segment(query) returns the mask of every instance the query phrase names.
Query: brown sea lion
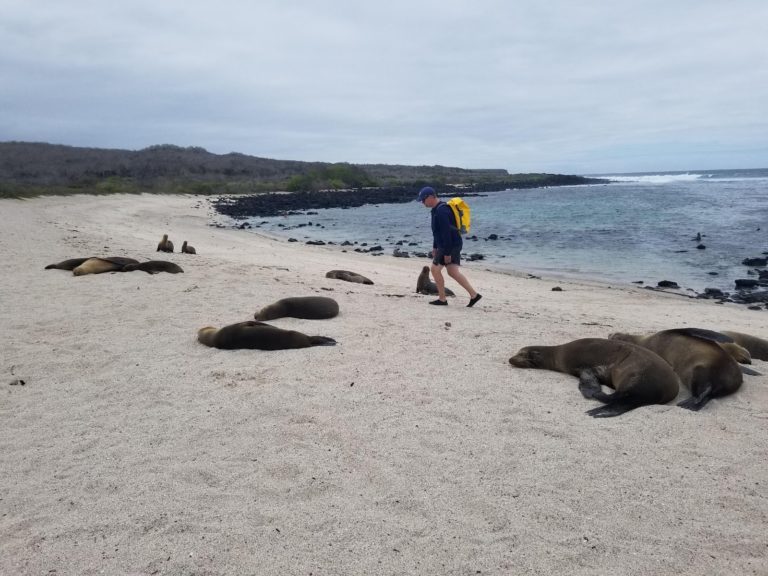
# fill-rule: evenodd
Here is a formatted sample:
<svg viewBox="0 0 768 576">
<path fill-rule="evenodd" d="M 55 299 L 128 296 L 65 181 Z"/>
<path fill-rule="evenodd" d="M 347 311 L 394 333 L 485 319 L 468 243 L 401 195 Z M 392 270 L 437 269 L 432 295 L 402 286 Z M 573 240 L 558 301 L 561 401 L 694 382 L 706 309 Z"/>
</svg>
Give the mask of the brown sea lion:
<svg viewBox="0 0 768 576">
<path fill-rule="evenodd" d="M 532 346 L 524 347 L 508 360 L 511 365 L 522 368 L 535 368 L 553 370 L 579 377 L 579 389 L 584 397 L 598 400 L 606 404 L 586 412 L 593 417 L 610 417 L 617 416 L 640 406 L 651 404 L 663 404 L 675 398 L 679 391 L 680 380 L 669 365 L 657 355 L 641 347 L 621 341 L 598 338 L 586 338 L 555 346 Z M 602 391 L 601 384 L 616 390 L 611 395 Z"/>
<path fill-rule="evenodd" d="M 83 258 L 79 258 L 69 259 L 56 263 L 47 265 L 44 269 L 54 269 L 67 270 L 71 271 L 78 266 L 84 262 L 93 257 L 87 257 Z"/>
<path fill-rule="evenodd" d="M 291 297 L 282 299 L 263 308 L 254 314 L 255 320 L 271 320 L 283 317 L 292 317 L 306 319 L 325 319 L 332 318 L 338 315 L 339 311 L 338 303 L 333 299 L 328 297 L 312 296 L 305 297 Z"/>
<path fill-rule="evenodd" d="M 345 281 L 370 285 L 375 284 L 371 280 L 366 277 L 361 275 L 354 272 L 342 270 L 333 270 L 326 273 L 326 278 L 340 279 Z"/>
<path fill-rule="evenodd" d="M 184 272 L 182 268 L 176 264 L 171 262 L 158 260 L 150 260 L 145 262 L 129 264 L 122 268 L 122 272 L 143 271 L 152 274 L 161 272 L 176 273 L 182 273 Z"/>
<path fill-rule="evenodd" d="M 336 341 L 332 338 L 321 336 L 309 336 L 296 331 L 284 330 L 258 321 L 247 321 L 234 324 L 218 329 L 210 326 L 201 328 L 198 332 L 198 341 L 207 346 L 223 349 L 247 349 L 276 350 L 336 345 Z"/>
<path fill-rule="evenodd" d="M 186 240 L 184 240 L 181 248 L 181 252 L 183 253 L 192 254 L 196 254 L 196 252 L 195 248 L 188 244 Z"/>
<path fill-rule="evenodd" d="M 733 342 L 718 342 L 719 345 L 737 362 L 741 364 L 751 364 L 751 354 L 747 349 Z"/>
<path fill-rule="evenodd" d="M 139 263 L 135 259 L 123 257 L 112 257 L 100 258 L 94 257 L 86 260 L 81 264 L 72 270 L 74 275 L 77 276 L 92 274 L 96 274 L 121 271 L 125 265 Z"/>
<path fill-rule="evenodd" d="M 174 246 L 172 242 L 168 239 L 168 235 L 164 234 L 162 238 L 157 247 L 157 251 L 170 252 L 174 252 Z"/>
<path fill-rule="evenodd" d="M 610 335 L 610 339 L 634 343 L 644 347 L 656 353 L 667 361 L 691 393 L 691 397 L 679 403 L 679 406 L 692 410 L 700 410 L 712 398 L 728 395 L 738 390 L 743 381 L 742 371 L 735 359 L 718 344 L 717 339 L 731 340 L 714 331 L 694 328 L 682 328 L 662 331 L 646 336 L 618 333 Z"/>
<path fill-rule="evenodd" d="M 768 340 L 763 339 L 756 336 L 734 331 L 722 331 L 722 333 L 730 337 L 739 345 L 746 349 L 753 358 L 760 360 L 768 360 Z"/>
<path fill-rule="evenodd" d="M 435 282 L 430 279 L 430 269 L 428 266 L 424 266 L 417 280 L 416 292 L 421 294 L 430 295 L 437 295 L 438 291 Z M 447 286 L 445 289 L 446 296 L 456 296 Z"/>
</svg>

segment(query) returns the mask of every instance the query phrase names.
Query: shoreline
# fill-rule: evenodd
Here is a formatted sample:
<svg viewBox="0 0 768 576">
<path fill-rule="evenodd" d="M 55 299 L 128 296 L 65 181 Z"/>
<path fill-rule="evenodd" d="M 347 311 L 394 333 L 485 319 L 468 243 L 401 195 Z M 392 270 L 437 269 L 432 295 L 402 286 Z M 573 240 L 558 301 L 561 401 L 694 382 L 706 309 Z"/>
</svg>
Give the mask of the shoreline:
<svg viewBox="0 0 768 576">
<path fill-rule="evenodd" d="M 188 196 L 133 195 L 0 200 L 5 220 L 0 246 L 9 265 L 0 279 L 2 352 L 0 420 L 0 538 L 4 542 L 0 573 L 17 574 L 310 574 L 602 574 L 693 575 L 768 572 L 765 544 L 768 427 L 768 362 L 755 360 L 741 390 L 694 413 L 670 404 L 641 407 L 619 418 L 596 420 L 584 414 L 596 405 L 579 394 L 575 377 L 554 372 L 511 368 L 507 359 L 523 346 L 687 326 L 768 335 L 768 317 L 735 304 L 718 305 L 648 290 L 536 279 L 485 270 L 482 262 L 472 262 L 467 274 L 483 297 L 475 308 L 465 308 L 466 294 L 449 279 L 448 286 L 458 294 L 447 308 L 426 305 L 430 298 L 413 292 L 422 263 L 281 241 L 208 224 L 215 218 L 203 198 Z M 248 320 L 261 307 L 285 296 L 326 295 L 338 301 L 342 312 L 331 320 L 278 319 L 274 326 L 335 338 L 337 346 L 271 352 L 209 349 L 196 341 L 197 328 Z M 52 262 L 88 255 L 170 260 L 182 266 L 184 274 L 114 273 L 75 277 L 68 271 L 42 269 Z M 329 269 L 348 269 L 372 278 L 372 287 L 324 278 Z M 197 255 L 157 253 L 161 235 L 196 246 Z"/>
<path fill-rule="evenodd" d="M 750 299 L 753 294 L 759 296 L 766 290 L 758 286 L 753 289 L 726 291 L 719 292 L 709 288 L 702 291 L 683 286 L 669 286 L 653 285 L 640 280 L 622 280 L 596 277 L 579 273 L 568 274 L 533 268 L 531 271 L 520 269 L 500 261 L 494 261 L 481 258 L 474 261 L 470 259 L 471 247 L 465 239 L 465 250 L 462 254 L 462 265 L 481 266 L 488 272 L 566 283 L 593 285 L 597 287 L 633 289 L 652 291 L 669 294 L 684 298 L 712 301 L 715 304 L 731 303 L 741 305 L 753 311 L 768 310 L 768 299 L 754 301 Z M 263 230 L 257 225 L 244 228 L 236 224 L 237 220 L 217 211 L 216 207 L 212 203 L 212 207 L 221 217 L 229 219 L 229 224 L 216 223 L 211 225 L 260 235 L 275 241 L 308 245 L 312 242 L 322 242 L 322 246 L 345 253 L 364 246 L 355 242 L 349 246 L 337 241 L 327 241 L 320 238 L 304 235 L 303 240 L 299 240 L 286 233 L 290 230 L 312 231 L 311 227 L 297 227 L 285 230 L 285 233 Z M 362 253 L 378 258 L 382 257 L 410 259 L 420 261 L 428 265 L 432 260 L 417 253 L 404 257 L 395 256 L 392 252 L 381 251 L 373 252 L 363 248 Z M 314 212 L 305 210 L 293 215 L 312 216 Z"/>
</svg>

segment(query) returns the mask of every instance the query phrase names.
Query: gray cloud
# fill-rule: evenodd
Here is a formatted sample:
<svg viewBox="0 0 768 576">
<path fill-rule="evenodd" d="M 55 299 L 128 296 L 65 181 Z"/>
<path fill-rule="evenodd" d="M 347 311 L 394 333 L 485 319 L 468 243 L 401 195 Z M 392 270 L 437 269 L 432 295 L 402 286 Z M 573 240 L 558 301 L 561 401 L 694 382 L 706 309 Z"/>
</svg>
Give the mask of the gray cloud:
<svg viewBox="0 0 768 576">
<path fill-rule="evenodd" d="M 0 29 L 5 44 L 0 55 L 0 140 L 26 140 L 133 149 L 160 143 L 202 146 L 215 153 L 234 151 L 275 158 L 370 163 L 435 164 L 578 173 L 764 166 L 768 142 L 765 104 L 768 100 L 768 45 L 763 38 L 768 6 L 759 0 L 724 3 L 704 0 L 599 2 L 391 1 L 385 5 L 337 0 L 321 3 L 298 0 L 253 3 L 225 0 L 203 6 L 171 0 L 161 3 L 141 0 L 114 6 L 89 0 L 50 2 L 5 2 Z"/>
</svg>

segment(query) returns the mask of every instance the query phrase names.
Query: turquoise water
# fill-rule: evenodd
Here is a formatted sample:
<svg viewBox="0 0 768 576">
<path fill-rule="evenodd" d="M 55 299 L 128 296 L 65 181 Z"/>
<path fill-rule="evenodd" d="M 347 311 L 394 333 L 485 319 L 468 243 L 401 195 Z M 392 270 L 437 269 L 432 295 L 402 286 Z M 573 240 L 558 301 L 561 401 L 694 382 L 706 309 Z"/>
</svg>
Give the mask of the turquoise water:
<svg viewBox="0 0 768 576">
<path fill-rule="evenodd" d="M 709 286 L 733 292 L 735 279 L 749 277 L 741 261 L 768 251 L 768 170 L 756 170 L 620 175 L 601 175 L 614 181 L 609 184 L 491 192 L 467 199 L 472 209 L 472 233 L 478 240 L 465 239 L 464 254 L 479 253 L 486 257 L 482 262 L 467 262 L 465 266 L 510 269 L 548 277 L 562 276 L 624 284 L 640 281 L 654 286 L 660 280 L 675 280 L 681 287 L 700 292 Z M 252 219 L 252 225 L 266 221 L 259 230 L 287 238 L 302 240 L 315 239 L 340 243 L 346 240 L 383 246 L 385 254 L 391 254 L 398 241 L 415 242 L 417 246 L 400 245 L 402 250 L 427 252 L 431 247 L 428 209 L 415 203 L 368 205 L 359 208 L 320 210 L 318 214 Z M 700 232 L 706 249 L 700 251 L 694 238 Z M 498 240 L 487 240 L 490 233 L 500 236 Z M 312 226 L 295 227 L 312 221 Z"/>
</svg>

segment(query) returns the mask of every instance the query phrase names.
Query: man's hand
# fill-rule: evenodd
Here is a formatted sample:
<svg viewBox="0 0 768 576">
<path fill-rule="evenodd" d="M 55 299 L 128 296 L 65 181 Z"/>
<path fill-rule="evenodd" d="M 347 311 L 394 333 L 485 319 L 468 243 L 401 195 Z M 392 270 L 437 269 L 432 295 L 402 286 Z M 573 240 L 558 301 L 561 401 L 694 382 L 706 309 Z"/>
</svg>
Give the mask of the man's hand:
<svg viewBox="0 0 768 576">
<path fill-rule="evenodd" d="M 450 255 L 444 255 L 444 261 L 445 265 L 450 265 L 452 260 Z"/>
</svg>

